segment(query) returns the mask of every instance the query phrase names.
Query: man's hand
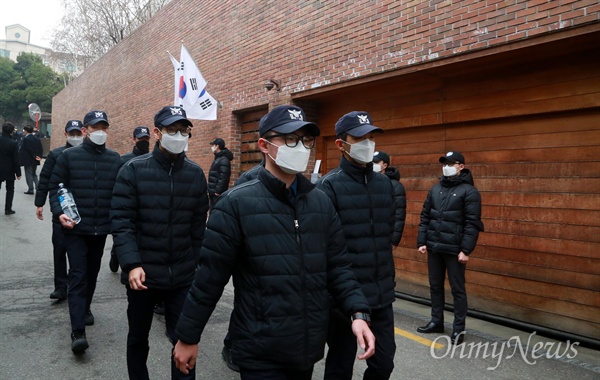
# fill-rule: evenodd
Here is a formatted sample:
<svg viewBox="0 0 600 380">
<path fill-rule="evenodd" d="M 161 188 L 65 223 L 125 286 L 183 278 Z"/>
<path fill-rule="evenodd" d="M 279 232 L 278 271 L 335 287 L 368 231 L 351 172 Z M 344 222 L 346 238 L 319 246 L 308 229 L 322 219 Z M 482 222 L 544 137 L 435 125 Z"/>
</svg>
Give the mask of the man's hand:
<svg viewBox="0 0 600 380">
<path fill-rule="evenodd" d="M 468 260 L 469 260 L 469 256 L 468 256 L 461 251 L 458 256 L 458 259 L 459 263 L 463 264 L 467 264 Z"/>
<path fill-rule="evenodd" d="M 72 219 L 65 214 L 61 214 L 59 217 L 59 220 L 63 228 L 69 229 L 73 229 L 76 224 Z"/>
<path fill-rule="evenodd" d="M 145 272 L 142 267 L 138 267 L 133 269 L 129 272 L 129 278 L 128 276 L 129 284 L 130 288 L 134 290 L 145 290 L 148 288 L 143 284 L 145 281 Z"/>
<path fill-rule="evenodd" d="M 44 217 L 43 219 L 43 207 L 37 207 L 36 210 L 36 215 L 39 220 L 43 221 Z"/>
<path fill-rule="evenodd" d="M 177 368 L 185 374 L 189 374 L 189 371 L 195 367 L 197 357 L 198 353 L 198 344 L 189 345 L 182 342 L 178 341 L 175 346 L 173 352 L 173 359 Z"/>
<path fill-rule="evenodd" d="M 418 253 L 419 252 L 423 254 L 427 253 L 427 249 L 426 245 L 422 245 L 424 246 L 420 246 L 418 249 Z"/>
<path fill-rule="evenodd" d="M 359 319 L 355 319 L 352 323 L 352 330 L 353 334 L 357 337 L 358 346 L 365 352 L 357 356 L 358 360 L 363 360 L 367 359 L 372 356 L 375 352 L 375 338 L 368 325 L 366 321 Z"/>
</svg>

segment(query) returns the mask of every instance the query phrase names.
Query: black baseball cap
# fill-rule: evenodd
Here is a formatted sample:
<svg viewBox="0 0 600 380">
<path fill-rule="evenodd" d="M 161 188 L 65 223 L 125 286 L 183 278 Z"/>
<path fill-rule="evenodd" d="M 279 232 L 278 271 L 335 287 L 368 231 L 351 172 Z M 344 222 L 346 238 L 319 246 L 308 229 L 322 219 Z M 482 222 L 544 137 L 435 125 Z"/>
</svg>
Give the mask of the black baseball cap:
<svg viewBox="0 0 600 380">
<path fill-rule="evenodd" d="M 66 124 L 65 128 L 65 132 L 67 132 L 67 133 L 73 130 L 77 130 L 81 131 L 83 127 L 83 126 L 82 122 L 78 120 L 69 120 Z"/>
<path fill-rule="evenodd" d="M 181 120 L 186 122 L 191 128 L 193 125 L 187 118 L 186 112 L 182 107 L 174 106 L 166 106 L 156 113 L 154 120 L 155 127 L 168 126 L 176 122 Z"/>
<path fill-rule="evenodd" d="M 223 139 L 219 138 L 215 138 L 210 144 L 211 145 L 218 145 L 220 149 L 224 149 L 225 147 L 225 143 Z"/>
<path fill-rule="evenodd" d="M 341 135 L 345 133 L 355 137 L 361 137 L 371 132 L 377 132 L 384 133 L 383 129 L 377 127 L 371 124 L 372 120 L 369 114 L 363 111 L 353 111 L 341 117 L 335 125 L 335 132 L 337 136 Z"/>
<path fill-rule="evenodd" d="M 448 162 L 459 163 L 465 164 L 464 156 L 459 152 L 455 151 L 448 151 L 445 156 L 441 156 L 439 159 L 439 163 L 444 163 Z"/>
<path fill-rule="evenodd" d="M 260 136 L 264 136 L 268 132 L 272 130 L 273 131 L 284 134 L 288 134 L 296 131 L 304 127 L 309 128 L 309 133 L 313 136 L 320 136 L 320 131 L 318 126 L 314 123 L 306 121 L 306 116 L 304 112 L 300 107 L 289 105 L 282 105 L 274 108 L 268 113 L 262 117 L 259 123 L 259 128 Z"/>
<path fill-rule="evenodd" d="M 388 154 L 382 151 L 376 151 L 375 153 L 374 151 L 373 162 L 378 162 L 382 161 L 389 165 L 390 163 L 390 159 Z"/>
<path fill-rule="evenodd" d="M 150 137 L 149 130 L 149 128 L 145 126 L 139 126 L 135 128 L 133 132 L 133 137 L 135 138 Z"/>
<path fill-rule="evenodd" d="M 108 120 L 107 114 L 103 111 L 99 111 L 95 110 L 97 111 L 91 111 L 86 114 L 83 121 L 83 125 L 85 126 L 90 125 L 94 125 L 100 122 L 103 122 L 109 125 Z"/>
</svg>

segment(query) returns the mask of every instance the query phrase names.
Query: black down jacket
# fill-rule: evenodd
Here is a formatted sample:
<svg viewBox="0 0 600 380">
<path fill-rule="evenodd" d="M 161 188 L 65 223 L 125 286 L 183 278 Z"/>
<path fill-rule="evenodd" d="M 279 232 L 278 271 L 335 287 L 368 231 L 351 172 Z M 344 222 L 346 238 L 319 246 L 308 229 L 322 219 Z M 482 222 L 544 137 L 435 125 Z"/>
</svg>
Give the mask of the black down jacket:
<svg viewBox="0 0 600 380">
<path fill-rule="evenodd" d="M 400 178 L 400 174 L 396 167 L 386 167 L 384 174 L 391 180 L 394 190 L 395 220 L 394 227 L 394 231 L 392 235 L 392 244 L 396 246 L 400 243 L 405 225 L 406 213 L 406 194 L 404 186 L 399 182 Z"/>
<path fill-rule="evenodd" d="M 58 218 L 63 212 L 58 200 L 57 193 L 59 183 L 63 183 L 66 188 L 72 193 L 82 220 L 71 230 L 65 228 L 62 232 L 87 235 L 105 235 L 110 233 L 110 224 L 109 215 L 112 192 L 117 174 L 121 161 L 118 153 L 106 148 L 104 144 L 99 146 L 93 143 L 89 138 L 85 138 L 81 145 L 65 149 L 58 158 L 50 179 L 49 189 L 50 193 L 50 204 L 53 217 Z"/>
<path fill-rule="evenodd" d="M 379 309 L 394 303 L 395 272 L 392 251 L 392 237 L 395 220 L 394 191 L 390 180 L 384 175 L 372 171 L 372 162 L 363 167 L 355 165 L 342 156 L 340 166 L 321 178 L 317 185 L 321 189 L 330 197 L 340 217 L 342 224 L 353 269 L 372 308 Z"/>
<path fill-rule="evenodd" d="M 0 181 L 13 181 L 22 175 L 19 163 L 18 154 L 18 145 L 16 141 L 12 139 L 10 134 L 4 133 L 0 136 Z"/>
<path fill-rule="evenodd" d="M 208 206 L 206 178 L 200 166 L 181 153 L 173 162 L 162 153 L 157 144 L 151 154 L 144 154 L 130 160 L 124 164 L 119 172 L 113 194 L 111 209 L 111 220 L 114 245 L 122 269 L 121 283 L 128 284 L 128 271 L 140 266 L 144 269 L 146 276 L 145 285 L 152 289 L 173 289 L 190 285 L 197 265 L 205 229 Z"/>
<path fill-rule="evenodd" d="M 40 172 L 38 185 L 35 197 L 34 203 L 36 207 L 42 207 L 45 205 L 47 196 L 49 191 L 49 184 L 53 170 L 56 164 L 58 158 L 62 153 L 66 149 L 72 147 L 68 142 L 66 145 L 56 148 L 50 151 L 47 156 Z"/>
<path fill-rule="evenodd" d="M 463 169 L 457 177 L 442 177 L 439 183 L 433 186 L 429 192 L 423 206 L 418 230 L 417 247 L 426 245 L 429 252 L 438 252 L 457 255 L 461 252 L 468 255 L 474 250 L 478 239 L 479 233 L 485 231 L 481 218 L 481 200 L 479 192 L 474 186 L 473 179 L 469 169 Z"/>
<path fill-rule="evenodd" d="M 232 274 L 235 291 L 235 306 L 230 327 L 233 355 L 240 367 L 252 369 L 291 368 L 307 369 L 323 357 L 330 311 L 330 292 L 348 316 L 357 311 L 370 311 L 369 307 L 351 268 L 339 219 L 329 199 L 303 176 L 297 175 L 297 195 L 291 204 L 286 186 L 261 166 L 257 178 L 235 187 L 224 193 L 210 214 L 195 279 L 178 321 L 176 332 L 179 339 L 188 344 L 197 343 L 205 326 Z"/>
<path fill-rule="evenodd" d="M 230 162 L 233 158 L 233 153 L 225 147 L 224 149 L 219 152 L 214 154 L 215 158 L 209 170 L 208 187 L 208 194 L 222 194 L 228 189 L 230 180 L 231 170 Z"/>
</svg>

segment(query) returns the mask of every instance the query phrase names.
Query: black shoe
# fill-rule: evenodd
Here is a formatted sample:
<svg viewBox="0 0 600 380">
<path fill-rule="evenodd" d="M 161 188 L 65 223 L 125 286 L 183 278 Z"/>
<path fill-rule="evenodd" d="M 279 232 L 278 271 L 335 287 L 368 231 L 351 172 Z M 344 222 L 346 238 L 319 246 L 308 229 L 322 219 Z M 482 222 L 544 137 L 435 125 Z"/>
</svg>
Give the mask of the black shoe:
<svg viewBox="0 0 600 380">
<path fill-rule="evenodd" d="M 234 361 L 232 357 L 231 350 L 231 348 L 224 346 L 222 350 L 222 357 L 223 359 L 226 363 L 227 367 L 236 372 L 240 372 L 240 368 L 239 367 Z"/>
<path fill-rule="evenodd" d="M 94 325 L 95 320 L 91 310 L 88 310 L 86 314 L 85 313 L 84 322 L 87 327 L 88 326 Z"/>
<path fill-rule="evenodd" d="M 111 257 L 109 263 L 109 267 L 112 272 L 115 273 L 118 271 L 119 267 L 118 257 L 116 255 L 112 255 L 111 253 Z"/>
<path fill-rule="evenodd" d="M 30 191 L 23 192 L 25 193 L 23 194 L 32 195 L 34 194 L 34 192 L 30 190 Z"/>
<path fill-rule="evenodd" d="M 452 346 L 453 345 L 459 345 L 463 343 L 465 334 L 465 331 L 453 331 L 453 332 L 450 338 Z"/>
<path fill-rule="evenodd" d="M 436 324 L 433 322 L 429 322 L 427 325 L 423 326 L 417 328 L 417 332 L 422 333 L 443 333 L 444 331 L 444 325 L 442 324 Z"/>
<path fill-rule="evenodd" d="M 5 215 L 11 215 L 16 213 L 15 211 L 11 209 L 12 210 L 5 210 Z"/>
<path fill-rule="evenodd" d="M 67 297 L 67 290 L 65 289 L 56 289 L 50 294 L 50 298 L 53 299 L 55 299 L 61 301 L 66 299 Z"/>
<path fill-rule="evenodd" d="M 154 313 L 158 315 L 165 315 L 164 303 L 162 302 L 158 303 L 157 303 L 154 308 Z"/>
<path fill-rule="evenodd" d="M 74 354 L 79 355 L 84 353 L 87 348 L 89 348 L 89 345 L 86 338 L 85 332 L 73 332 L 72 331 L 71 336 L 72 341 L 71 348 Z"/>
</svg>

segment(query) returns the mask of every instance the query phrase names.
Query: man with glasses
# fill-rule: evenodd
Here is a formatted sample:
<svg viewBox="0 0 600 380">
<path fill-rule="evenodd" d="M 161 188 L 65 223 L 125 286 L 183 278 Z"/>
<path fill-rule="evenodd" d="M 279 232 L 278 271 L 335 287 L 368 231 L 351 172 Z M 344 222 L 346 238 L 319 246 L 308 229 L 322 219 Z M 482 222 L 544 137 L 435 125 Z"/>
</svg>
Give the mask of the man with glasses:
<svg viewBox="0 0 600 380">
<path fill-rule="evenodd" d="M 122 270 L 121 281 L 126 287 L 128 302 L 127 312 L 129 328 L 127 339 L 127 366 L 130 379 L 148 379 L 147 359 L 149 350 L 148 338 L 152 323 L 155 305 L 159 302 L 164 302 L 167 334 L 172 342 L 176 342 L 174 330 L 184 301 L 191 285 L 200 254 L 208 208 L 207 183 L 203 169 L 186 157 L 184 149 L 187 144 L 192 124 L 186 117 L 185 110 L 179 107 L 164 107 L 154 117 L 154 136 L 157 142 L 152 153 L 136 157 L 125 163 L 119 172 L 113 194 L 111 209 L 112 232 L 114 239 L 114 246 Z M 172 363 L 171 369 L 172 379 L 194 379 L 194 373 L 182 374 Z"/>
<path fill-rule="evenodd" d="M 335 145 L 341 154 L 340 165 L 321 178 L 317 185 L 322 190 L 330 197 L 340 217 L 353 269 L 371 308 L 371 329 L 376 338 L 376 352 L 367 362 L 364 379 L 389 379 L 394 367 L 393 361 L 396 348 L 394 337 L 394 317 L 392 305 L 395 299 L 394 282 L 395 271 L 392 253 L 392 242 L 396 213 L 393 185 L 385 175 L 373 172 L 373 158 L 376 138 L 384 131 L 373 125 L 369 113 L 361 111 L 353 111 L 341 117 L 335 125 L 336 140 Z M 324 379 L 351 379 L 357 347 L 347 320 L 339 311 L 338 305 L 334 306 L 331 317 L 327 342 L 329 348 L 325 368 Z"/>
<path fill-rule="evenodd" d="M 65 149 L 59 156 L 50 178 L 49 187 L 50 194 L 49 198 L 53 217 L 58 219 L 63 228 L 63 240 L 67 253 L 69 264 L 68 290 L 67 295 L 71 325 L 71 349 L 75 355 L 83 354 L 89 346 L 84 326 L 94 325 L 95 319 L 91 311 L 91 305 L 106 240 L 110 227 L 109 213 L 113 187 L 121 163 L 119 154 L 105 147 L 109 129 L 108 117 L 104 111 L 91 111 L 84 116 L 83 125 L 86 137 L 81 145 Z M 76 223 L 63 212 L 57 194 L 60 182 L 72 193 L 81 218 L 80 222 Z"/>
<path fill-rule="evenodd" d="M 201 334 L 231 275 L 235 289 L 235 303 L 230 330 L 232 337 L 232 353 L 240 369 L 241 379 L 311 379 L 314 363 L 323 358 L 331 296 L 337 301 L 350 322 L 361 347 L 367 351 L 358 356 L 363 360 L 373 354 L 374 339 L 368 326 L 369 307 L 351 269 L 338 216 L 326 195 L 316 189 L 304 175 L 315 141 L 320 132 L 316 124 L 307 121 L 302 108 L 285 105 L 276 107 L 261 119 L 259 124 L 260 138 L 257 145 L 265 157 L 265 167 L 259 167 L 257 178 L 230 189 L 221 196 L 209 218 L 196 275 L 177 326 L 178 342 L 174 351 L 175 364 L 185 373 L 195 366 Z"/>
<path fill-rule="evenodd" d="M 475 248 L 480 231 L 484 232 L 484 226 L 481 220 L 481 197 L 474 184 L 470 170 L 465 168 L 465 158 L 460 152 L 452 151 L 439 158 L 442 168 L 442 176 L 439 183 L 433 186 L 427 196 L 422 209 L 418 231 L 417 246 L 420 253 L 427 254 L 431 301 L 432 306 L 431 313 L 432 319 L 428 324 L 417 329 L 421 333 L 444 333 L 444 312 L 445 298 L 444 283 L 447 270 L 454 303 L 454 315 L 453 330 L 450 340 L 453 345 L 461 344 L 464 340 L 467 310 L 467 297 L 465 285 L 465 272 L 469 256 Z"/>
</svg>

